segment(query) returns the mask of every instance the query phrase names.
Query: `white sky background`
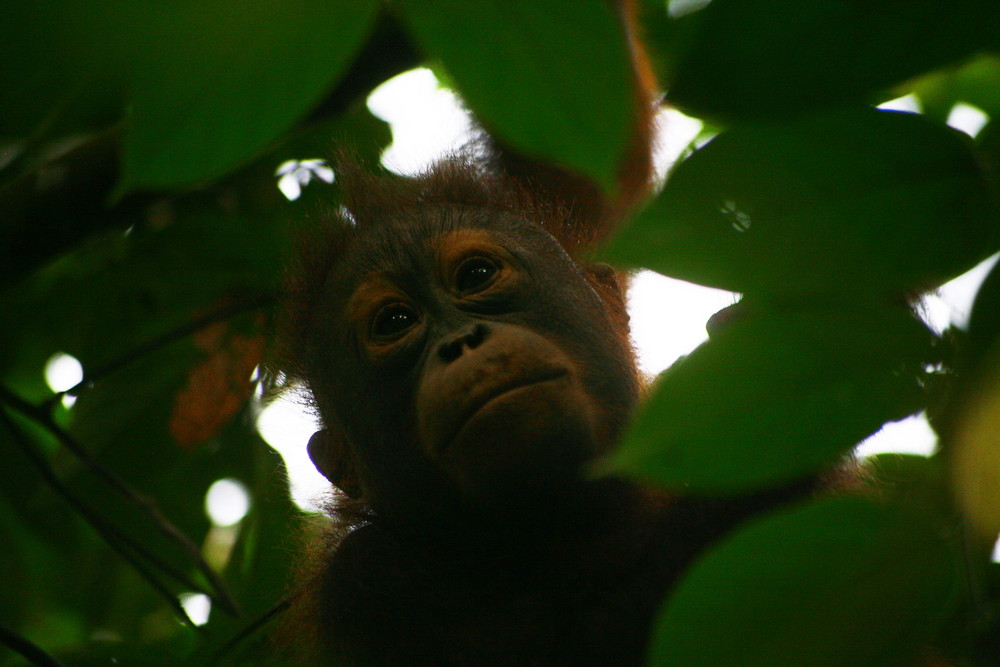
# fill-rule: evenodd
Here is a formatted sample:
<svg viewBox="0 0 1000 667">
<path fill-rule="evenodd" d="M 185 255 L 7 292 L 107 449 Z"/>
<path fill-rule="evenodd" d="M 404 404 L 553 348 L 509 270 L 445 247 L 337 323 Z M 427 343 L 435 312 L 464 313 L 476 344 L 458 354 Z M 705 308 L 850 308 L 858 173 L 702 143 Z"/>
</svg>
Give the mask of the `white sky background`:
<svg viewBox="0 0 1000 667">
<path fill-rule="evenodd" d="M 369 109 L 392 126 L 393 142 L 383 156 L 383 165 L 404 175 L 419 172 L 443 154 L 462 146 L 469 137 L 469 121 L 451 92 L 439 86 L 430 70 L 418 69 L 398 76 L 378 88 L 369 99 Z M 629 309 L 642 373 L 656 375 L 706 340 L 705 323 L 713 313 L 736 302 L 733 294 L 672 279 L 645 270 L 634 277 L 629 295 Z M 313 418 L 293 399 L 277 401 L 262 412 L 258 425 L 262 436 L 284 456 L 290 477 L 294 501 L 308 510 L 314 507 L 311 501 L 329 490 L 329 483 L 315 470 L 306 453 L 306 442 L 316 428 Z M 976 290 L 990 267 L 982 265 L 941 288 L 938 295 L 927 298 L 927 318 L 939 332 L 951 323 L 965 325 Z M 858 448 L 863 455 L 889 451 L 930 454 L 935 446 L 935 436 L 923 418 L 917 417 L 890 424 Z M 701 129 L 701 122 L 669 109 L 662 113 L 656 163 L 663 174 L 688 148 Z M 957 105 L 948 123 L 973 135 L 987 122 L 981 111 L 967 105 Z M 917 111 L 919 102 L 909 96 L 882 106 Z"/>
</svg>

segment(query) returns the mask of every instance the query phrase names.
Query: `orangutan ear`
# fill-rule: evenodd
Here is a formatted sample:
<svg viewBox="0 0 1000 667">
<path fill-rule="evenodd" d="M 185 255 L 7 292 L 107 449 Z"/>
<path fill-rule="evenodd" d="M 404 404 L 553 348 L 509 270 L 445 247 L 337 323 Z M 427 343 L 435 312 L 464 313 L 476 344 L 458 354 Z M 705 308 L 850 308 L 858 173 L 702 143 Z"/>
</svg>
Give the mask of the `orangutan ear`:
<svg viewBox="0 0 1000 667">
<path fill-rule="evenodd" d="M 362 490 L 346 438 L 334 429 L 327 428 L 313 434 L 310 439 L 307 448 L 309 456 L 318 471 L 334 485 L 351 498 L 359 498 L 362 494 Z"/>
</svg>

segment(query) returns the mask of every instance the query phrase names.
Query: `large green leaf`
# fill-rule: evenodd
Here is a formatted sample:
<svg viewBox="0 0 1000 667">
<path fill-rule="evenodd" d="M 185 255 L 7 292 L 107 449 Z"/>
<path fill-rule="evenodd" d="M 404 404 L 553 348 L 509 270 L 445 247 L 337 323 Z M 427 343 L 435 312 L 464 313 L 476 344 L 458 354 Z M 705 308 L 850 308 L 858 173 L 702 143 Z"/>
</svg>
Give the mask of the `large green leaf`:
<svg viewBox="0 0 1000 667">
<path fill-rule="evenodd" d="M 904 307 L 845 310 L 817 305 L 808 310 L 768 309 L 762 305 L 745 304 L 750 313 L 729 325 L 662 376 L 614 455 L 602 468 L 694 492 L 736 492 L 789 479 L 811 472 L 840 456 L 887 421 L 902 418 L 920 408 L 919 370 L 929 351 L 930 334 Z"/>
<path fill-rule="evenodd" d="M 656 201 L 613 241 L 608 253 L 615 260 L 652 269 L 685 280 L 745 293 L 785 293 L 848 292 L 893 296 L 935 286 L 972 266 L 998 248 L 998 218 L 992 190 L 977 162 L 966 136 L 915 115 L 866 109 L 841 112 L 801 119 L 786 125 L 743 127 L 721 134 L 679 166 Z"/>
<path fill-rule="evenodd" d="M 246 3 L 235 0 L 188 0 L 171 4 L 143 25 L 147 49 L 137 65 L 124 159 L 123 185 L 128 188 L 177 186 L 220 175 L 245 160 L 307 112 L 346 69 L 372 25 L 378 5 L 374 0 L 296 0 L 278 3 Z"/>
<path fill-rule="evenodd" d="M 670 81 L 669 100 L 693 114 L 735 119 L 779 117 L 803 110 L 867 100 L 876 92 L 934 67 L 942 66 L 982 49 L 1000 27 L 1000 6 L 992 0 L 937 0 L 932 2 L 845 0 L 714 0 L 697 18 L 695 30 L 676 45 L 678 63 Z"/>
<path fill-rule="evenodd" d="M 650 664 L 674 667 L 713 665 L 885 666 L 917 664 L 916 654 L 928 645 L 932 632 L 954 602 L 959 578 L 951 548 L 939 532 L 923 524 L 917 517 L 864 499 L 843 498 L 814 503 L 777 514 L 742 529 L 697 563 L 665 605 L 655 627 Z"/>
<path fill-rule="evenodd" d="M 118 22 L 108 18 L 116 15 L 114 0 L 92 0 L 83 4 L 72 0 L 50 0 L 46 2 L 6 3 L 0 23 L 0 60 L 6 64 L 0 68 L 0 146 L 11 140 L 91 130 L 120 119 L 132 54 L 125 51 L 116 31 L 128 32 L 130 24 L 125 15 L 117 14 Z"/>
<path fill-rule="evenodd" d="M 631 106 L 629 60 L 625 41 L 616 16 L 603 0 L 518 0 L 470 2 L 463 0 L 403 0 L 399 3 L 418 41 L 429 55 L 439 58 L 460 89 L 463 96 L 485 125 L 525 154 L 567 166 L 610 188 L 613 184 L 627 142 Z"/>
<path fill-rule="evenodd" d="M 1000 116 L 1000 86 L 996 85 L 1000 77 L 1000 57 L 990 54 L 984 54 L 959 67 L 933 72 L 912 83 L 914 93 L 919 99 L 925 113 L 945 121 L 956 102 L 963 102 L 977 106 L 993 118 Z"/>
<path fill-rule="evenodd" d="M 971 361 L 977 361 L 988 352 L 990 348 L 1000 344 L 1000 262 L 997 262 L 991 270 L 980 286 L 975 299 L 969 321 L 968 332 L 968 355 Z"/>
</svg>

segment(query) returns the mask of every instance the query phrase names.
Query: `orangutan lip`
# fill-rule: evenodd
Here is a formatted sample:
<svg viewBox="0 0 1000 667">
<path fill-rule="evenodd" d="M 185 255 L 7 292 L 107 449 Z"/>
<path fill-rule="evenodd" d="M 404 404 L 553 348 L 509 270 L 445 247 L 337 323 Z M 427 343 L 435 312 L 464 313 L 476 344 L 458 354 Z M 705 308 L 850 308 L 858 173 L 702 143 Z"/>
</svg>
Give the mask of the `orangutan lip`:
<svg viewBox="0 0 1000 667">
<path fill-rule="evenodd" d="M 456 428 L 449 438 L 445 439 L 440 451 L 446 451 L 462 430 L 481 410 L 494 401 L 516 390 L 535 385 L 560 379 L 570 374 L 567 368 L 554 368 L 543 372 L 521 377 L 512 378 L 509 382 L 500 384 L 476 398 L 464 412 L 461 418 L 456 421 Z"/>
<path fill-rule="evenodd" d="M 494 400 L 514 390 L 529 386 L 559 379 L 567 375 L 568 371 L 564 369 L 558 369 L 533 377 L 516 379 L 506 385 L 502 385 L 483 397 L 483 401 L 478 401 L 470 412 L 469 417 L 473 416 L 477 412 Z"/>
</svg>

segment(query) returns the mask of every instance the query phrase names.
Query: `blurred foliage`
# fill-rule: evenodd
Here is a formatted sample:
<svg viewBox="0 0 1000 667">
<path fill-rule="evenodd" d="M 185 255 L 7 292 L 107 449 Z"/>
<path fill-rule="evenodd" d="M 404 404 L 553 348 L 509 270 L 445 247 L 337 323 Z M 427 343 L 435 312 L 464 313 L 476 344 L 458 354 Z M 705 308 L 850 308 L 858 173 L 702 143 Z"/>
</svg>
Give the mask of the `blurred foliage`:
<svg viewBox="0 0 1000 667">
<path fill-rule="evenodd" d="M 765 518 L 725 540 L 695 566 L 661 611 L 651 660 L 655 664 L 750 665 L 877 665 L 914 664 L 927 628 L 940 622 L 957 590 L 957 556 L 919 514 L 906 514 L 890 506 L 859 498 L 842 498 L 815 502 Z M 811 607 L 808 614 L 797 601 L 805 599 Z M 855 636 L 843 637 L 849 629 Z"/>
<path fill-rule="evenodd" d="M 319 0 L 249 4 L 226 0 L 155 3 L 57 0 L 10 4 L 0 29 L 0 184 L 0 607 L 0 665 L 35 664 L 282 664 L 258 631 L 286 597 L 301 515 L 291 502 L 280 458 L 255 434 L 256 397 L 250 371 L 261 358 L 283 265 L 296 232 L 320 221 L 337 187 L 309 186 L 297 202 L 286 202 L 275 187 L 274 171 L 284 160 L 323 157 L 345 147 L 375 166 L 389 131 L 363 107 L 369 90 L 429 57 L 491 131 L 529 156 L 559 163 L 608 185 L 628 135 L 627 45 L 601 0 L 466 2 Z M 600 466 L 672 488 L 714 495 L 763 488 L 830 465 L 884 423 L 926 410 L 939 434 L 942 450 L 932 458 L 882 456 L 868 467 L 872 497 L 812 502 L 750 524 L 706 554 L 665 604 L 653 636 L 652 664 L 910 665 L 917 658 L 980 666 L 1000 663 L 1000 575 L 989 554 L 1000 527 L 1000 270 L 994 269 L 976 300 L 968 329 L 935 334 L 911 317 L 904 303 L 1000 250 L 1000 5 L 993 0 L 909 2 L 717 0 L 685 13 L 685 3 L 643 0 L 643 30 L 671 104 L 710 123 L 720 134 L 676 166 L 660 195 L 613 240 L 608 255 L 623 263 L 742 292 L 745 297 L 712 339 L 661 377 L 618 454 Z M 212 527 L 203 510 L 206 490 L 221 477 L 241 480 L 252 495 L 251 513 L 234 529 Z M 58 351 L 76 356 L 86 371 L 71 408 L 43 382 L 43 365 Z M 993 118 L 975 140 L 944 125 L 958 102 L 974 105 Z M 210 621 L 197 629 L 186 623 L 177 595 L 202 590 L 214 599 Z M 923 105 L 924 115 L 878 111 L 872 105 L 912 92 Z"/>
</svg>

